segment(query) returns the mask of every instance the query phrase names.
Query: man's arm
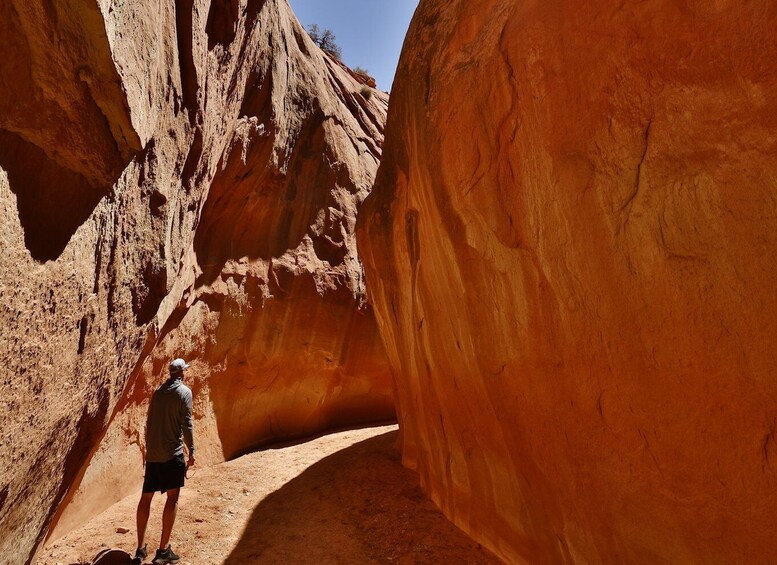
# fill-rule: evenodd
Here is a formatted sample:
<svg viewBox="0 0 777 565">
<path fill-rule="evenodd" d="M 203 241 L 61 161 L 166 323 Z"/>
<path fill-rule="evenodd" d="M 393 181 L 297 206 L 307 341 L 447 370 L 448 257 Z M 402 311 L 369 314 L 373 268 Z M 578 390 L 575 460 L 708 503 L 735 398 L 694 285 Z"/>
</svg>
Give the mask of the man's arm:
<svg viewBox="0 0 777 565">
<path fill-rule="evenodd" d="M 189 466 L 193 465 L 195 461 L 194 454 L 195 448 L 194 446 L 193 433 L 192 402 L 192 396 L 190 392 L 184 396 L 184 410 L 183 433 L 185 442 L 189 452 Z"/>
<path fill-rule="evenodd" d="M 149 430 L 151 415 L 151 402 L 149 405 L 147 412 L 146 424 L 144 432 L 144 441 L 142 444 L 138 442 L 142 457 L 142 463 L 144 468 L 145 468 L 147 461 Z"/>
</svg>

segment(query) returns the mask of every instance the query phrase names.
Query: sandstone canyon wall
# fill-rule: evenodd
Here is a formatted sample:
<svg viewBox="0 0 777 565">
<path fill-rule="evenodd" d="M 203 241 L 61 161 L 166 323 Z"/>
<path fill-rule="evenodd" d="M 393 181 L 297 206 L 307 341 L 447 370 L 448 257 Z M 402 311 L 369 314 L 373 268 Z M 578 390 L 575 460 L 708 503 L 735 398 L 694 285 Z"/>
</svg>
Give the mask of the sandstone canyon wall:
<svg viewBox="0 0 777 565">
<path fill-rule="evenodd" d="M 0 199 L 2 254 L 0 258 L 0 359 L 0 563 L 28 563 L 56 521 L 70 528 L 138 484 L 147 395 L 163 380 L 171 356 L 190 358 L 200 463 L 216 462 L 268 441 L 393 417 L 392 383 L 371 310 L 365 305 L 363 276 L 355 246 L 355 213 L 371 187 L 381 152 L 387 96 L 377 91 L 368 99 L 360 93 L 362 84 L 315 48 L 284 0 L 66 0 L 62 2 L 14 0 L 0 4 L 0 15 L 8 27 L 0 36 Z"/>
<path fill-rule="evenodd" d="M 767 563 L 777 558 L 773 521 L 777 505 L 777 361 L 773 345 L 777 329 L 777 31 L 777 6 L 769 0 L 704 2 L 693 0 L 610 1 L 422 0 L 407 37 L 392 97 L 385 150 L 376 185 L 360 215 L 359 244 L 378 321 L 396 375 L 404 461 L 419 470 L 423 485 L 451 519 L 510 563 Z"/>
</svg>

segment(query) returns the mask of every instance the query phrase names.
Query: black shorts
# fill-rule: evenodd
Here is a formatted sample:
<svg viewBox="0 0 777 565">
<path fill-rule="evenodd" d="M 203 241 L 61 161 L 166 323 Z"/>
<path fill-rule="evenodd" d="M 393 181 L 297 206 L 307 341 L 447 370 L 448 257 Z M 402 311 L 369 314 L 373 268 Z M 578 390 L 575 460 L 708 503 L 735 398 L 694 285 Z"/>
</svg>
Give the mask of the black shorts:
<svg viewBox="0 0 777 565">
<path fill-rule="evenodd" d="M 184 487 L 186 470 L 187 469 L 183 454 L 182 454 L 164 463 L 150 462 L 146 463 L 145 475 L 142 492 L 144 493 L 159 492 L 163 493 L 168 490 Z"/>
</svg>

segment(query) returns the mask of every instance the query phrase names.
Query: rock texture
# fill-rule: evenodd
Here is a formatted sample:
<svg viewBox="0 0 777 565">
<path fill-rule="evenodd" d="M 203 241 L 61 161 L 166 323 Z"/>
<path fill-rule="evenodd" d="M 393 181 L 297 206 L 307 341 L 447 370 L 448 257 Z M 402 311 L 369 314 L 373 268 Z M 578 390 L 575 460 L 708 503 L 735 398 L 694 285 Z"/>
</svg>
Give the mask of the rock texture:
<svg viewBox="0 0 777 565">
<path fill-rule="evenodd" d="M 380 328 L 398 379 L 398 404 L 406 464 L 418 468 L 425 488 L 451 519 L 510 563 L 767 563 L 777 558 L 772 522 L 777 505 L 777 380 L 777 359 L 771 346 L 777 331 L 777 255 L 777 9 L 772 1 L 540 2 L 509 0 L 421 0 L 406 42 L 392 96 L 385 153 L 376 184 L 360 216 L 359 243 Z"/>
<path fill-rule="evenodd" d="M 138 484 L 146 397 L 163 378 L 170 356 L 191 358 L 201 464 L 225 459 L 259 444 L 339 426 L 393 418 L 392 383 L 371 310 L 364 303 L 364 282 L 355 246 L 355 215 L 371 186 L 381 151 L 387 97 L 377 92 L 367 100 L 359 91 L 363 86 L 315 48 L 283 0 L 125 0 L 11 0 L 0 5 L 0 15 L 8 25 L 0 41 L 0 165 L 0 209 L 3 252 L 0 261 L 0 359 L 0 563 L 29 563 L 54 523 L 73 526 Z"/>
</svg>

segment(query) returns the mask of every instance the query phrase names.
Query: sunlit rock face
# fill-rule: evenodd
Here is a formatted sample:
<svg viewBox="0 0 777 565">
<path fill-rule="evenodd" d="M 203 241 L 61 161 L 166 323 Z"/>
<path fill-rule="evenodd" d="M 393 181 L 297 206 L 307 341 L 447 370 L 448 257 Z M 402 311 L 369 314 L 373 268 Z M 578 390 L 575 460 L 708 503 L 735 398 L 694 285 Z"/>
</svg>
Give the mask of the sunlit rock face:
<svg viewBox="0 0 777 565">
<path fill-rule="evenodd" d="M 0 16 L 9 25 L 0 38 L 0 211 L 2 250 L 0 257 L 0 359 L 0 563 L 28 563 L 56 522 L 64 532 L 139 485 L 147 397 L 165 378 L 169 359 L 182 356 L 193 364 L 187 379 L 194 390 L 200 464 L 212 463 L 274 440 L 393 417 L 392 383 L 372 312 L 365 302 L 363 276 L 355 245 L 356 212 L 371 187 L 381 151 L 388 96 L 378 92 L 366 97 L 359 82 L 315 48 L 283 0 L 67 1 L 11 0 L 0 5 Z"/>
<path fill-rule="evenodd" d="M 777 5 L 767 0 L 740 2 L 662 1 L 624 2 L 421 0 L 406 42 L 392 96 L 386 148 L 376 184 L 360 215 L 359 244 L 380 328 L 398 380 L 398 402 L 405 464 L 419 469 L 424 487 L 451 519 L 510 563 L 761 563 L 777 558 L 773 519 L 777 504 L 777 386 L 773 336 L 777 335 L 777 62 Z"/>
</svg>

